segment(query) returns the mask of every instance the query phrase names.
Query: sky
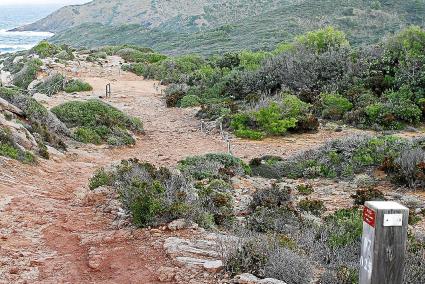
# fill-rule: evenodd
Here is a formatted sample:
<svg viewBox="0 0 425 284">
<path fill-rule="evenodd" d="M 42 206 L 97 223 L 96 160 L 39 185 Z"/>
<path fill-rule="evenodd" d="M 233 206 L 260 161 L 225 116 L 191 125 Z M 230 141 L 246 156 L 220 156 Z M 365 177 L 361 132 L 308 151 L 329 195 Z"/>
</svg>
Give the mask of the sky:
<svg viewBox="0 0 425 284">
<path fill-rule="evenodd" d="M 81 4 L 83 3 L 90 2 L 90 0 L 0 0 L 0 5 L 28 5 L 26 4 L 39 5 L 51 4 L 60 5 Z"/>
</svg>

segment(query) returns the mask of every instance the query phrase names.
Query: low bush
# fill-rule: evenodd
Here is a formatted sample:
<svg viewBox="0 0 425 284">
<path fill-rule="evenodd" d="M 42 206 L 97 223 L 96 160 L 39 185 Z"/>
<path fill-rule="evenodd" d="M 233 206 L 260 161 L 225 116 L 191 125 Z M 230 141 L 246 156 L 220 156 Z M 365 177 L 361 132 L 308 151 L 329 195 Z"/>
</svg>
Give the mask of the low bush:
<svg viewBox="0 0 425 284">
<path fill-rule="evenodd" d="M 122 58 L 127 62 L 144 63 L 156 63 L 166 59 L 168 57 L 166 56 L 158 53 L 146 52 L 131 48 L 124 48 L 116 52 L 117 56 L 118 55 Z"/>
<path fill-rule="evenodd" d="M 368 169 L 372 169 L 380 166 L 386 158 L 397 158 L 402 150 L 412 146 L 408 140 L 391 136 L 380 136 L 376 137 L 364 136 L 354 136 L 328 142 L 323 146 L 316 149 L 309 150 L 270 165 L 262 164 L 252 167 L 254 172 L 258 174 L 264 174 L 268 177 L 312 178 L 317 177 L 334 178 L 338 177 L 351 178 L 357 173 L 362 173 Z"/>
<path fill-rule="evenodd" d="M 65 77 L 61 74 L 55 74 L 48 77 L 41 82 L 35 86 L 35 90 L 39 93 L 45 94 L 49 96 L 55 95 L 63 90 L 65 81 Z"/>
<path fill-rule="evenodd" d="M 355 194 L 351 196 L 354 200 L 354 204 L 357 205 L 364 205 L 366 201 L 382 201 L 386 200 L 384 195 L 381 191 L 377 189 L 372 187 L 373 188 L 362 189 L 358 189 Z"/>
<path fill-rule="evenodd" d="M 185 108 L 198 106 L 201 104 L 200 99 L 198 96 L 194 95 L 185 95 L 180 101 L 180 107 Z"/>
<path fill-rule="evenodd" d="M 370 124 L 377 124 L 390 129 L 397 129 L 402 127 L 402 123 L 417 124 L 421 120 L 422 114 L 422 109 L 412 101 L 413 93 L 409 90 L 404 89 L 397 92 L 394 91 L 385 93 L 383 97 L 384 101 L 373 104 L 366 107 L 365 110 L 367 116 Z"/>
<path fill-rule="evenodd" d="M 42 62 L 38 59 L 30 59 L 25 63 L 20 71 L 15 74 L 14 74 L 12 83 L 16 86 L 23 89 L 27 89 L 31 82 L 32 82 L 36 79 L 37 75 L 37 73 L 42 65 Z"/>
<path fill-rule="evenodd" d="M 75 128 L 74 135 L 75 139 L 84 143 L 93 143 L 97 144 L 105 142 L 115 146 L 134 144 L 135 141 L 130 134 L 129 130 L 136 133 L 144 131 L 142 123 L 139 119 L 128 116 L 117 109 L 109 105 L 98 100 L 90 100 L 85 102 L 79 101 L 68 102 L 55 107 L 51 110 L 56 116 L 70 128 Z"/>
<path fill-rule="evenodd" d="M 93 87 L 88 83 L 82 81 L 78 79 L 73 79 L 66 82 L 64 90 L 66 93 L 83 92 L 92 91 L 93 89 Z"/>
<path fill-rule="evenodd" d="M 138 160 L 128 160 L 123 162 L 110 171 L 99 170 L 90 181 L 90 188 L 94 189 L 99 186 L 108 185 L 114 186 L 119 194 L 125 209 L 131 214 L 134 224 L 140 227 L 144 227 L 166 223 L 175 219 L 189 216 L 194 210 L 196 199 L 195 191 L 190 183 L 180 175 L 171 173 L 170 171 L 164 168 L 157 169 L 151 164 L 139 162 Z"/>
<path fill-rule="evenodd" d="M 75 59 L 75 57 L 72 51 L 68 50 L 63 50 L 59 52 L 56 56 L 58 59 L 66 61 L 70 61 Z"/>
<path fill-rule="evenodd" d="M 214 223 L 218 225 L 223 225 L 230 226 L 234 220 L 234 199 L 232 193 L 232 186 L 226 182 L 220 179 L 218 180 L 213 180 L 206 185 L 197 184 L 200 203 L 203 207 L 213 218 Z"/>
<path fill-rule="evenodd" d="M 60 47 L 50 43 L 47 41 L 41 41 L 41 42 L 36 45 L 36 46 L 32 48 L 32 52 L 33 52 L 43 58 L 51 57 L 57 54 L 62 50 Z"/>
<path fill-rule="evenodd" d="M 167 107 L 175 107 L 179 105 L 181 100 L 185 97 L 186 94 L 188 89 L 187 85 L 181 84 L 171 84 L 165 91 L 165 95 L 166 103 Z"/>
<path fill-rule="evenodd" d="M 232 276 L 244 273 L 250 273 L 261 278 L 273 278 L 284 281 L 289 284 L 306 284 L 311 282 L 312 278 L 312 265 L 309 260 L 305 257 L 279 245 L 276 241 L 277 236 L 268 237 L 247 233 L 238 237 L 225 239 L 221 241 L 220 245 L 222 253 L 222 258 L 226 269 Z"/>
<path fill-rule="evenodd" d="M 418 147 L 411 149 L 407 149 L 401 152 L 399 156 L 395 160 L 391 169 L 387 169 L 393 177 L 394 180 L 399 183 L 405 184 L 411 187 L 418 188 L 423 188 L 425 185 L 425 153 L 424 149 L 420 147 Z"/>
<path fill-rule="evenodd" d="M 273 207 L 272 208 L 259 206 L 248 216 L 246 221 L 248 229 L 255 232 L 262 233 L 274 233 L 285 234 L 289 235 L 299 230 L 302 221 L 297 212 L 289 205 L 285 206 Z"/>
<path fill-rule="evenodd" d="M 217 153 L 213 153 L 200 156 L 189 157 L 179 162 L 178 168 L 185 174 L 191 176 L 196 180 L 211 179 L 220 179 L 227 180 L 234 176 L 239 175 L 250 174 L 250 169 L 248 165 L 247 165 L 240 159 L 228 154 Z"/>
<path fill-rule="evenodd" d="M 315 215 L 320 216 L 326 209 L 324 205 L 323 201 L 320 200 L 304 199 L 305 200 L 301 200 L 298 205 L 301 210 L 312 214 Z"/>
<path fill-rule="evenodd" d="M 302 195 L 309 195 L 313 193 L 314 191 L 313 186 L 310 184 L 301 184 L 296 187 L 296 188 L 298 192 Z"/>
<path fill-rule="evenodd" d="M 250 202 L 250 206 L 254 211 L 258 207 L 275 208 L 277 207 L 288 206 L 292 199 L 292 189 L 289 187 L 284 187 L 275 185 L 270 188 L 267 188 L 258 190 L 253 194 L 251 204 Z"/>
<path fill-rule="evenodd" d="M 349 100 L 342 96 L 336 93 L 324 93 L 322 94 L 321 95 L 322 115 L 325 119 L 326 118 L 337 120 L 341 119 L 346 112 L 350 111 L 353 107 L 353 105 Z"/>
<path fill-rule="evenodd" d="M 125 209 L 131 214 L 134 224 L 141 227 L 154 226 L 166 223 L 179 218 L 184 218 L 193 221 L 206 228 L 230 224 L 234 218 L 233 207 L 233 199 L 230 193 L 231 186 L 222 180 L 213 180 L 206 184 L 198 184 L 194 186 L 190 179 L 178 172 L 172 172 L 166 168 L 157 168 L 150 164 L 133 159 L 123 161 L 118 165 L 109 170 L 99 169 L 89 181 L 89 186 L 92 190 L 102 186 L 112 186 L 118 193 Z"/>
<path fill-rule="evenodd" d="M 114 178 L 111 174 L 103 168 L 99 169 L 98 169 L 91 178 L 89 182 L 89 186 L 90 190 L 93 190 L 98 188 L 102 186 L 108 186 L 112 185 Z"/>
<path fill-rule="evenodd" d="M 291 130 L 305 130 L 309 127 L 315 128 L 313 123 L 308 126 L 303 122 L 308 121 L 311 115 L 310 110 L 311 105 L 308 104 L 302 101 L 295 96 L 283 94 L 281 102 L 272 102 L 263 107 L 261 107 L 256 111 L 235 114 L 232 118 L 230 126 L 238 137 L 245 138 L 252 138 L 257 140 L 269 135 L 282 135 Z"/>
</svg>

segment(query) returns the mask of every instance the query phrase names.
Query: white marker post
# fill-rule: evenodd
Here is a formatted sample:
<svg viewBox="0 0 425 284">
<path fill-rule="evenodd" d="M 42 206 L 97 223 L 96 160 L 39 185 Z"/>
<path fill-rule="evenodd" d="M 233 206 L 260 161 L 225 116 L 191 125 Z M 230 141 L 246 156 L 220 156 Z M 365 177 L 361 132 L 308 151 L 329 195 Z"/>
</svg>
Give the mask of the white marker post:
<svg viewBox="0 0 425 284">
<path fill-rule="evenodd" d="M 409 210 L 408 208 L 392 201 L 367 201 L 363 213 L 363 230 L 361 254 L 360 265 L 360 284 L 402 284 L 403 278 L 407 237 L 407 233 Z"/>
</svg>

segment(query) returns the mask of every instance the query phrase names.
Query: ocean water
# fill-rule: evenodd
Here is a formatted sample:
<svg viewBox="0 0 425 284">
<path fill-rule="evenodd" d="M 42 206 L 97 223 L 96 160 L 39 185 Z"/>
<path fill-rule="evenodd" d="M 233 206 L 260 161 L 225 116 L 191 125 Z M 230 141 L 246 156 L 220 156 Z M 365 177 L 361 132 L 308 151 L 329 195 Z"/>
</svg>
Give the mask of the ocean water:
<svg viewBox="0 0 425 284">
<path fill-rule="evenodd" d="M 12 52 L 29 49 L 42 40 L 51 37 L 53 34 L 46 32 L 7 32 L 9 30 L 22 25 L 34 22 L 43 18 L 59 8 L 60 8 L 60 5 L 34 5 L 6 6 L 0 5 L 0 53 Z"/>
</svg>

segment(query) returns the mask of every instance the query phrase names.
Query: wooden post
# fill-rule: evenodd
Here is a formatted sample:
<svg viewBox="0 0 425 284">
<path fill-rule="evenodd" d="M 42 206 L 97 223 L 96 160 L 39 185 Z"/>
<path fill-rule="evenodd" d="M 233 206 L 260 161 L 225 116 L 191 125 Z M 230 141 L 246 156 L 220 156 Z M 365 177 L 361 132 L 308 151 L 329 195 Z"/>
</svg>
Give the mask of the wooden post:
<svg viewBox="0 0 425 284">
<path fill-rule="evenodd" d="M 363 213 L 363 230 L 360 265 L 360 284 L 402 284 L 403 279 L 408 223 L 409 209 L 395 202 L 389 201 L 367 201 Z"/>
<path fill-rule="evenodd" d="M 233 155 L 232 150 L 231 143 L 231 139 L 230 139 L 228 134 L 226 134 L 225 141 L 226 141 L 228 154 Z"/>
<path fill-rule="evenodd" d="M 111 97 L 111 84 L 110 83 L 106 85 L 106 98 Z"/>
<path fill-rule="evenodd" d="M 205 121 L 201 120 L 200 129 L 203 134 L 204 131 L 204 122 Z"/>
</svg>

